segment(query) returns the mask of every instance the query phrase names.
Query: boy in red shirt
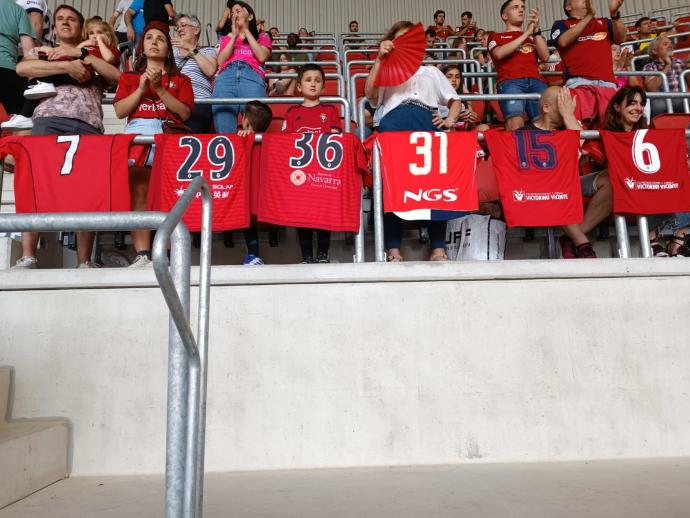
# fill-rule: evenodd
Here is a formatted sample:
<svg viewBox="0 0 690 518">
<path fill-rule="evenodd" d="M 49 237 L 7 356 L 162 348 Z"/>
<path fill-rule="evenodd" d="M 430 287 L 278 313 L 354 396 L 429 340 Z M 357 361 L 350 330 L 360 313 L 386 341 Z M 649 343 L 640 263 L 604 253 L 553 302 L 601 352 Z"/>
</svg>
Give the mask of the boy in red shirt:
<svg viewBox="0 0 690 518">
<path fill-rule="evenodd" d="M 320 99 L 324 87 L 325 77 L 323 69 L 318 65 L 305 65 L 298 71 L 297 84 L 298 91 L 304 98 L 304 102 L 300 105 L 294 106 L 287 111 L 285 120 L 282 128 L 283 132 L 298 133 L 317 133 L 338 132 L 342 131 L 338 109 L 335 105 L 321 104 Z M 330 263 L 328 255 L 330 246 L 331 232 L 326 230 L 316 229 L 317 237 L 317 249 L 316 260 L 314 260 L 313 247 L 313 235 L 314 229 L 298 228 L 297 230 L 302 254 L 302 264 L 315 263 Z"/>
<path fill-rule="evenodd" d="M 525 0 L 507 0 L 502 4 L 500 14 L 506 26 L 506 32 L 492 34 L 488 41 L 488 48 L 498 73 L 497 93 L 502 94 L 542 93 L 547 87 L 540 74 L 538 61 L 546 62 L 549 57 L 549 49 L 539 27 L 539 8 L 533 9 L 530 12 L 527 28 L 522 30 L 525 17 Z M 505 130 L 516 130 L 524 125 L 524 114 L 527 113 L 530 121 L 539 117 L 539 101 L 510 100 L 499 102 L 505 121 Z"/>
<path fill-rule="evenodd" d="M 435 25 L 431 25 L 426 29 L 434 32 L 435 37 L 442 41 L 446 41 L 449 36 L 454 36 L 455 34 L 452 27 L 445 24 L 446 13 L 442 10 L 437 10 L 434 14 L 434 19 Z"/>
<path fill-rule="evenodd" d="M 551 36 L 562 58 L 566 80 L 565 86 L 572 88 L 585 85 L 593 85 L 607 88 L 618 89 L 615 81 L 611 51 L 611 43 L 619 44 L 626 40 L 627 30 L 621 19 L 620 10 L 624 0 L 610 0 L 609 9 L 611 18 L 596 18 L 592 0 L 564 0 L 563 7 L 568 19 L 556 21 L 553 26 Z"/>
</svg>

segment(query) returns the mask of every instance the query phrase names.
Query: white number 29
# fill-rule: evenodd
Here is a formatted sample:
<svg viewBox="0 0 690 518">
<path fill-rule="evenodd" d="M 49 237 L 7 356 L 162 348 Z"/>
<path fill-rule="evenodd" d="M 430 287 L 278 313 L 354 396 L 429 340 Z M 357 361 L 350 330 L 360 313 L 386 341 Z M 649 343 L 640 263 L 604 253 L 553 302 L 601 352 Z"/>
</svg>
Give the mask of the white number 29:
<svg viewBox="0 0 690 518">
<path fill-rule="evenodd" d="M 427 132 L 414 132 L 410 134 L 409 143 L 417 146 L 416 149 L 416 154 L 422 156 L 424 163 L 420 166 L 415 163 L 409 163 L 409 171 L 412 175 L 419 176 L 427 175 L 431 172 L 433 164 L 432 154 L 433 142 L 433 135 L 439 139 L 439 174 L 447 174 L 447 134 L 440 132 L 431 133 Z"/>
<path fill-rule="evenodd" d="M 78 135 L 69 135 L 65 136 L 57 136 L 57 143 L 69 143 L 69 148 L 67 149 L 60 173 L 62 175 L 70 175 L 72 171 L 74 157 L 78 149 L 80 138 Z"/>
<path fill-rule="evenodd" d="M 634 163 L 640 172 L 647 174 L 653 174 L 658 172 L 661 167 L 661 163 L 659 153 L 657 147 L 651 143 L 644 141 L 647 131 L 646 129 L 637 131 L 635 133 L 632 150 Z"/>
</svg>

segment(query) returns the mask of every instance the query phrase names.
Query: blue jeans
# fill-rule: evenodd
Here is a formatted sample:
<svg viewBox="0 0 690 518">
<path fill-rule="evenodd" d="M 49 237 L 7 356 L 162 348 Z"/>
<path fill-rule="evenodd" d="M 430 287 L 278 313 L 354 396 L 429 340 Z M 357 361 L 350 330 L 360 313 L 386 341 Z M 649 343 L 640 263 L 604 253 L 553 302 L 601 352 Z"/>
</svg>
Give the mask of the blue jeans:
<svg viewBox="0 0 690 518">
<path fill-rule="evenodd" d="M 497 86 L 497 94 L 518 94 L 537 93 L 541 95 L 548 86 L 547 84 L 540 80 L 532 78 L 520 78 L 522 79 L 505 80 L 500 82 Z M 539 108 L 540 100 L 510 100 L 506 101 L 498 101 L 505 120 L 511 117 L 522 117 L 526 112 L 530 121 L 537 119 L 540 115 Z"/>
<path fill-rule="evenodd" d="M 212 98 L 261 98 L 266 96 L 266 87 L 264 78 L 246 63 L 242 61 L 234 61 L 216 77 Z M 239 113 L 244 111 L 244 105 L 213 105 L 213 116 L 216 133 L 237 133 L 237 118 Z"/>
<path fill-rule="evenodd" d="M 439 131 L 432 123 L 432 112 L 415 105 L 400 105 L 385 115 L 381 120 L 378 127 L 380 132 L 393 131 Z M 385 212 L 384 217 L 384 240 L 386 249 L 400 248 L 403 234 L 403 220 L 391 212 Z M 437 248 L 445 248 L 447 221 L 426 221 L 432 249 Z"/>
<path fill-rule="evenodd" d="M 690 213 L 686 212 L 681 213 L 647 215 L 648 225 L 650 230 L 656 230 L 660 233 L 665 230 L 669 230 L 673 232 L 690 226 Z"/>
<path fill-rule="evenodd" d="M 129 134 L 154 135 L 162 133 L 162 121 L 157 118 L 136 118 L 128 121 L 123 133 Z M 145 164 L 147 166 L 152 166 L 155 150 L 155 145 L 151 145 Z"/>
</svg>

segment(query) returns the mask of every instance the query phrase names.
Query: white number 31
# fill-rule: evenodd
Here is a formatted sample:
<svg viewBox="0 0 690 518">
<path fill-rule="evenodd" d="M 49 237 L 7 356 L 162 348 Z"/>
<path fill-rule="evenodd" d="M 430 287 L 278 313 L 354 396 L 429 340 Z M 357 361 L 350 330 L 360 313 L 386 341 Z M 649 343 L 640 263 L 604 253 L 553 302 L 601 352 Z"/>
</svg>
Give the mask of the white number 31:
<svg viewBox="0 0 690 518">
<path fill-rule="evenodd" d="M 441 132 L 429 133 L 431 132 L 414 132 L 410 134 L 409 143 L 417 146 L 416 149 L 416 154 L 422 156 L 423 162 L 421 166 L 416 163 L 409 163 L 409 171 L 412 175 L 419 176 L 427 175 L 431 172 L 433 165 L 432 155 L 433 139 L 434 136 L 439 139 L 439 174 L 446 174 L 448 169 L 447 164 L 447 143 L 448 139 L 446 134 Z"/>
</svg>

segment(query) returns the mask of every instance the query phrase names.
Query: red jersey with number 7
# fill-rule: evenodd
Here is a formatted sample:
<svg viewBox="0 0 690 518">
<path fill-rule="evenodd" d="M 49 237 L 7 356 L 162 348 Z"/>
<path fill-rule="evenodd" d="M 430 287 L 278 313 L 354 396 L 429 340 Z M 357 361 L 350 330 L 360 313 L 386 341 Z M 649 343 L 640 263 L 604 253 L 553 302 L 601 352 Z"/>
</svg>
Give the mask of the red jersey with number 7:
<svg viewBox="0 0 690 518">
<path fill-rule="evenodd" d="M 477 131 L 448 133 L 440 132 L 388 132 L 380 134 L 377 138 L 381 153 L 381 166 L 383 178 L 383 202 L 385 212 L 406 212 L 414 210 L 472 211 L 478 209 L 478 196 L 475 176 L 477 139 Z"/>
<path fill-rule="evenodd" d="M 359 232 L 360 227 L 362 176 L 368 166 L 361 143 L 352 133 L 305 133 L 300 134 L 264 134 L 262 143 L 260 191 L 258 202 L 258 220 L 274 224 L 337 231 Z"/>
<path fill-rule="evenodd" d="M 212 202 L 212 231 L 220 231 L 247 228 L 250 222 L 249 203 L 249 159 L 254 138 L 253 134 L 243 137 L 233 134 L 206 134 L 192 135 L 170 134 L 158 134 L 155 138 L 156 151 L 151 174 L 148 203 L 150 210 L 170 211 L 182 196 L 192 180 L 201 175 L 208 181 L 211 190 Z M 182 219 L 191 232 L 201 231 L 202 213 L 201 193 L 197 193 L 196 199 L 190 205 Z"/>
<path fill-rule="evenodd" d="M 135 135 L 61 135 L 39 136 L 13 136 L 0 139 L 0 159 L 10 154 L 15 158 L 14 179 L 16 213 L 129 211 L 131 207 L 127 156 L 129 146 Z"/>
<path fill-rule="evenodd" d="M 530 227 L 541 226 L 557 226 L 583 223 L 583 205 L 579 177 L 579 133 L 571 130 L 558 131 L 524 130 L 509 132 L 498 130 L 491 130 L 484 133 L 493 162 L 502 205 L 509 227 L 522 226 Z"/>
<path fill-rule="evenodd" d="M 685 134 L 683 129 L 675 129 L 647 130 L 643 129 L 632 132 L 619 132 L 601 131 L 603 141 L 608 162 L 609 173 L 614 195 L 614 212 L 636 214 L 656 214 L 672 212 L 690 212 L 690 176 L 688 168 Z"/>
</svg>

